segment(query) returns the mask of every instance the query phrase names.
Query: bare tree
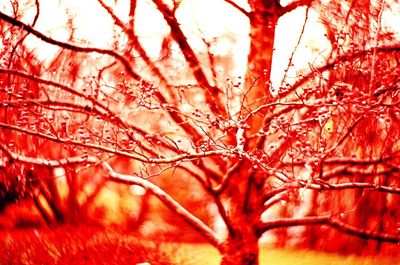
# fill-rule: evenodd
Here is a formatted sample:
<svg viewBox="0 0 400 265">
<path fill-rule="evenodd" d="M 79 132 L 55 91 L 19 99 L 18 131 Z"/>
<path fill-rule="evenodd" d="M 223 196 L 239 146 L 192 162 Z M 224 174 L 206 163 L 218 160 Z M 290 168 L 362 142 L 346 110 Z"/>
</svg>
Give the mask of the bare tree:
<svg viewBox="0 0 400 265">
<path fill-rule="evenodd" d="M 112 6 L 98 0 L 106 15 L 114 24 L 114 41 L 106 48 L 93 47 L 74 37 L 74 18 L 70 17 L 65 27 L 70 35 L 69 41 L 61 41 L 35 29 L 34 25 L 22 19 L 23 9 L 0 13 L 5 59 L 17 51 L 20 64 L 2 64 L 0 70 L 3 79 L 1 135 L 10 143 L 0 147 L 5 161 L 45 167 L 64 167 L 75 170 L 90 167 L 100 167 L 107 178 L 114 181 L 143 187 L 196 230 L 222 253 L 222 264 L 258 264 L 259 240 L 263 234 L 274 229 L 298 226 L 318 226 L 320 231 L 327 227 L 366 239 L 396 243 L 400 240 L 394 218 L 386 218 L 382 212 L 391 211 L 398 215 L 393 204 L 400 192 L 397 180 L 399 173 L 399 45 L 397 39 L 382 24 L 382 13 L 391 11 L 389 2 L 351 1 L 294 1 L 283 7 L 278 1 L 251 0 L 245 7 L 234 1 L 225 0 L 225 9 L 232 9 L 248 19 L 249 45 L 245 75 L 238 77 L 222 76 L 217 69 L 221 66 L 212 50 L 213 41 L 202 38 L 206 52 L 197 49 L 191 44 L 178 16 L 184 2 L 153 0 L 153 4 L 169 31 L 163 42 L 160 58 L 154 59 L 136 33 L 137 1 L 131 0 L 126 15 L 116 12 L 118 3 Z M 274 87 L 271 82 L 276 27 L 280 18 L 299 8 L 306 8 L 305 21 L 297 21 L 306 27 L 309 11 L 318 11 L 324 23 L 332 51 L 321 66 L 308 62 L 309 67 L 298 72 L 292 83 L 284 79 L 280 87 Z M 169 175 L 171 186 L 177 173 L 189 176 L 198 182 L 209 200 L 215 205 L 227 231 L 224 239 L 154 182 L 160 174 Z M 25 47 L 23 38 L 13 38 L 15 32 L 22 32 L 58 49 L 51 63 L 41 62 Z M 132 160 L 132 171 L 129 175 L 116 171 L 108 161 L 116 156 Z M 37 147 L 44 141 L 74 151 L 74 157 L 67 152 L 59 152 L 52 156 Z M 366 204 L 379 203 L 374 219 L 379 226 L 362 223 Z M 290 57 L 287 69 L 291 68 L 298 44 Z M 224 74 L 228 73 L 230 65 L 221 65 L 227 69 Z M 40 8 L 36 1 L 39 19 Z"/>
</svg>

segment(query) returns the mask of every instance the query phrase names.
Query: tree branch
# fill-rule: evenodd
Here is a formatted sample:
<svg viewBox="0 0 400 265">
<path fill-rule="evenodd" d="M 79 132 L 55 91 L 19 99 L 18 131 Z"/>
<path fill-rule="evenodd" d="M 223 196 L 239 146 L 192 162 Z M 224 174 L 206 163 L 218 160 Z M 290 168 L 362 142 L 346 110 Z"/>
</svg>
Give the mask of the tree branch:
<svg viewBox="0 0 400 265">
<path fill-rule="evenodd" d="M 174 15 L 174 14 L 162 0 L 153 0 L 153 1 L 169 26 L 171 30 L 171 35 L 177 43 L 196 80 L 200 86 L 204 87 L 207 91 L 206 100 L 210 108 L 215 115 L 221 114 L 225 116 L 228 114 L 223 104 L 219 95 L 220 89 L 217 87 L 210 84 L 207 77 L 205 73 L 201 68 L 201 64 L 195 53 L 193 49 L 188 42 L 187 39 Z"/>
<path fill-rule="evenodd" d="M 152 73 L 160 79 L 161 83 L 167 87 L 166 91 L 171 99 L 174 99 L 177 103 L 177 98 L 172 85 L 168 81 L 162 72 L 152 61 L 147 53 L 140 43 L 138 37 L 134 33 L 134 28 L 128 28 L 116 15 L 111 8 L 104 3 L 103 0 L 98 0 L 99 4 L 103 7 L 112 18 L 117 26 L 119 26 L 128 37 L 129 42 L 132 46 L 139 54 L 141 58 L 149 67 Z M 202 135 L 190 124 L 184 121 L 181 117 L 176 111 L 176 108 L 169 107 L 164 109 L 176 123 L 179 126 L 186 132 L 194 138 L 194 143 L 202 139 Z M 164 104 L 168 104 L 166 97 L 157 88 L 155 95 L 162 105 Z"/>
<path fill-rule="evenodd" d="M 222 178 L 220 182 L 217 186 L 213 188 L 213 192 L 218 195 L 222 193 L 227 187 L 231 178 L 234 173 L 238 172 L 239 168 L 242 164 L 242 161 L 240 160 L 237 162 L 229 168 Z"/>
<path fill-rule="evenodd" d="M 195 159 L 213 156 L 216 156 L 228 153 L 231 153 L 231 150 L 214 150 L 195 153 L 186 153 L 166 158 L 156 158 L 141 156 L 129 152 L 123 151 L 117 150 L 117 149 L 97 144 L 85 143 L 81 141 L 76 140 L 67 138 L 63 138 L 56 136 L 35 131 L 13 125 L 0 122 L 0 128 L 20 132 L 24 134 L 31 135 L 50 140 L 55 142 L 74 145 L 79 146 L 86 148 L 98 150 L 117 155 L 120 155 L 138 161 L 145 163 L 165 164 L 183 161 L 189 161 Z"/>
<path fill-rule="evenodd" d="M 394 160 L 395 158 L 399 156 L 400 152 L 396 152 L 389 155 L 383 157 L 377 158 L 366 159 L 362 159 L 351 157 L 334 157 L 326 159 L 323 164 L 326 165 L 348 165 L 359 166 L 357 165 L 363 166 L 374 165 L 384 163 L 388 161 Z M 298 166 L 302 167 L 307 163 L 317 163 L 321 160 L 316 158 L 307 159 L 307 160 L 291 162 L 290 163 L 291 166 Z"/>
<path fill-rule="evenodd" d="M 279 9 L 279 13 L 278 16 L 280 17 L 290 12 L 291 12 L 299 7 L 304 6 L 311 6 L 313 0 L 299 0 L 291 3 L 284 7 L 282 7 Z"/>
<path fill-rule="evenodd" d="M 395 167 L 379 169 L 374 169 L 370 170 L 366 169 L 359 169 L 351 168 L 347 166 L 342 166 L 326 172 L 325 171 L 321 179 L 326 180 L 335 177 L 349 175 L 360 175 L 364 176 L 379 175 L 385 175 L 394 173 L 400 171 L 400 167 Z"/>
<path fill-rule="evenodd" d="M 355 59 L 360 58 L 372 54 L 375 50 L 375 48 L 370 48 L 371 49 L 364 50 L 357 52 L 350 53 L 339 56 L 332 61 L 320 67 L 316 68 L 312 71 L 301 78 L 297 81 L 288 89 L 279 93 L 278 97 L 275 99 L 277 100 L 281 99 L 291 94 L 292 92 L 311 79 L 315 77 L 315 73 L 322 73 L 333 68 L 342 62 L 350 62 Z M 381 46 L 376 48 L 376 53 L 383 53 L 400 52 L 400 43 L 395 45 L 387 45 Z"/>
<path fill-rule="evenodd" d="M 0 74 L 10 74 L 22 77 L 34 82 L 58 88 L 73 95 L 83 98 L 88 101 L 78 106 L 76 103 L 72 104 L 68 104 L 68 102 L 58 102 L 64 105 L 68 105 L 78 110 L 79 109 L 83 111 L 93 111 L 99 113 L 104 119 L 122 127 L 126 129 L 131 129 L 140 135 L 145 136 L 149 133 L 148 132 L 129 121 L 124 119 L 111 110 L 109 107 L 89 96 L 87 96 L 77 91 L 70 87 L 51 80 L 44 79 L 26 72 L 17 70 L 0 68 Z M 199 138 L 197 131 L 182 120 L 178 112 L 171 108 L 167 108 L 167 111 L 178 125 L 182 127 L 190 135 L 197 139 Z M 160 146 L 177 153 L 187 153 L 177 149 L 173 146 L 168 144 L 164 139 L 155 134 L 155 139 L 160 142 Z M 68 143 L 67 139 L 60 139 L 57 137 L 49 137 L 41 133 L 41 137 L 58 142 Z M 139 146 L 151 154 L 156 156 L 157 154 L 143 143 L 137 143 Z M 117 151 L 108 149 L 108 150 L 117 154 L 125 156 L 130 153 L 122 153 Z M 35 132 L 31 130 L 30 134 L 33 135 L 40 136 Z M 56 104 L 56 102 L 49 101 L 48 103 L 52 103 Z M 31 99 L 32 104 L 36 102 L 32 100 Z M 6 105 L 4 101 L 2 105 Z M 40 105 L 40 101 L 36 101 L 38 102 Z M 1 108 L 2 103 L 0 103 Z"/>
<path fill-rule="evenodd" d="M 129 17 L 129 23 L 131 28 L 133 29 L 134 27 L 135 14 L 137 6 L 137 0 L 130 0 Z"/>
<path fill-rule="evenodd" d="M 306 183 L 306 182 L 299 185 L 303 188 L 317 190 L 334 190 L 355 189 L 370 189 L 376 191 L 395 194 L 400 194 L 400 188 L 393 187 L 389 186 L 385 186 L 364 182 L 356 182 L 346 183 L 332 184 L 324 182 L 322 184 L 312 183 Z"/>
<path fill-rule="evenodd" d="M 151 60 L 147 53 L 142 46 L 139 41 L 137 37 L 134 33 L 134 29 L 127 27 L 122 20 L 118 18 L 118 17 L 114 12 L 109 6 L 105 4 L 103 0 L 97 0 L 99 3 L 106 11 L 112 18 L 117 26 L 119 26 L 128 37 L 131 45 L 137 50 L 140 56 L 145 62 L 149 66 L 152 73 L 160 79 L 162 83 L 167 84 L 165 85 L 171 89 L 168 89 L 169 95 L 173 98 L 175 97 L 172 91 L 172 87 L 168 82 L 168 81 L 161 71 Z M 163 103 L 166 103 L 166 101 L 163 97 Z"/>
<path fill-rule="evenodd" d="M 359 123 L 365 118 L 365 114 L 362 114 L 350 125 L 345 134 L 343 134 L 331 148 L 325 151 L 323 156 L 322 156 L 321 160 L 322 164 L 323 162 L 327 157 L 330 154 L 339 146 L 345 141 L 347 137 L 349 137 L 352 132 Z"/>
<path fill-rule="evenodd" d="M 400 235 L 389 234 L 385 233 L 376 232 L 368 230 L 355 227 L 351 225 L 345 223 L 337 219 L 331 218 L 330 217 L 328 225 L 342 232 L 353 235 L 363 238 L 368 239 L 372 239 L 384 242 L 388 242 L 398 244 L 400 241 Z"/>
<path fill-rule="evenodd" d="M 51 80 L 47 80 L 29 73 L 17 70 L 11 69 L 0 68 L 0 74 L 11 74 L 13 75 L 22 77 L 32 81 L 35 82 L 50 86 L 59 88 L 62 90 L 72 94 L 73 95 L 81 97 L 88 99 L 88 97 L 77 91 L 67 86 Z"/>
<path fill-rule="evenodd" d="M 17 49 L 24 41 L 29 34 L 30 33 L 26 33 L 14 46 L 12 50 L 11 49 L 9 64 L 8 62 L 7 68 L 11 68 L 13 62 L 13 58 Z M 36 13 L 32 23 L 31 26 L 33 27 L 35 26 L 40 15 L 40 4 L 39 0 L 35 0 Z"/>
<path fill-rule="evenodd" d="M 190 225 L 199 232 L 213 245 L 217 248 L 221 248 L 223 242 L 216 233 L 212 230 L 197 217 L 192 214 L 181 205 L 163 190 L 149 181 L 139 177 L 131 175 L 127 175 L 116 173 L 108 163 L 104 162 L 103 164 L 103 168 L 108 178 L 113 181 L 126 184 L 133 185 L 138 185 L 148 190 L 149 191 L 160 200 L 172 211 L 178 215 L 186 221 Z"/>
<path fill-rule="evenodd" d="M 225 0 L 225 2 L 229 4 L 240 12 L 245 15 L 245 16 L 250 18 L 250 12 L 247 11 L 236 3 L 234 1 L 230 0 Z"/>
<path fill-rule="evenodd" d="M 309 225 L 317 225 L 328 224 L 330 217 L 331 216 L 312 216 L 312 217 L 290 218 L 282 218 L 263 222 L 258 228 L 257 230 L 262 233 L 263 233 L 271 229 L 279 228 L 296 226 Z"/>
<path fill-rule="evenodd" d="M 282 201 L 288 200 L 288 192 L 287 190 L 282 191 L 282 192 L 277 194 L 271 198 L 267 200 L 264 204 L 264 210 L 267 210 L 274 205 Z"/>
<path fill-rule="evenodd" d="M 92 164 L 99 163 L 100 160 L 95 157 L 91 156 L 78 156 L 70 157 L 59 159 L 46 159 L 34 157 L 29 157 L 17 154 L 8 149 L 4 144 L 0 144 L 0 148 L 11 160 L 16 161 L 23 163 L 34 164 L 34 165 L 50 167 L 58 167 L 71 166 L 79 164 L 88 164 L 86 163 Z"/>
<path fill-rule="evenodd" d="M 110 56 L 121 62 L 126 70 L 134 79 L 143 81 L 143 78 L 134 71 L 129 61 L 122 55 L 118 53 L 111 50 L 92 47 L 85 47 L 76 45 L 71 43 L 59 41 L 47 36 L 28 25 L 18 20 L 7 15 L 0 11 L 0 19 L 20 28 L 25 31 L 33 35 L 43 41 L 47 43 L 55 45 L 62 48 L 78 52 L 89 53 L 97 53 Z M 147 84 L 149 82 L 144 82 Z"/>
<path fill-rule="evenodd" d="M 337 219 L 332 216 L 308 216 L 310 217 L 292 218 L 283 218 L 270 221 L 266 221 L 259 226 L 258 230 L 261 234 L 271 229 L 278 228 L 297 226 L 310 225 L 327 225 L 338 230 L 339 231 L 356 236 L 367 239 L 372 239 L 384 242 L 388 242 L 396 244 L 400 242 L 400 235 L 389 234 L 385 233 L 376 232 L 352 226 Z"/>
<path fill-rule="evenodd" d="M 91 97 L 87 96 L 82 93 L 77 91 L 70 87 L 51 80 L 44 79 L 34 75 L 24 72 L 17 70 L 0 68 L 0 74 L 10 74 L 22 77 L 35 82 L 46 85 L 58 88 L 73 95 L 80 97 L 88 101 L 88 103 L 83 107 L 88 110 L 92 112 L 94 106 L 95 110 L 97 107 L 100 114 L 101 113 L 103 117 L 108 116 L 108 120 L 115 122 L 121 126 L 126 129 L 131 129 L 143 136 L 147 135 L 148 132 L 137 126 L 128 120 L 124 120 L 107 106 L 98 101 Z M 157 136 L 156 135 L 156 139 L 160 142 L 162 146 L 170 150 L 179 151 L 166 143 L 165 140 Z M 174 111 L 170 111 L 176 116 Z"/>
</svg>

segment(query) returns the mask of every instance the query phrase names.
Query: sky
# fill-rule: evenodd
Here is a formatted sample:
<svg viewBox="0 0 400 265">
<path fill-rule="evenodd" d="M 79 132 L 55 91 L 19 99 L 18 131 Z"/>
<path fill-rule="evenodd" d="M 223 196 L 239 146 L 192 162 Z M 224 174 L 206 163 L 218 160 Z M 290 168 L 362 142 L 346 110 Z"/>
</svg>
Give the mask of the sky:
<svg viewBox="0 0 400 265">
<path fill-rule="evenodd" d="M 229 43 L 225 41 L 218 42 L 213 48 L 213 53 L 222 55 L 228 51 L 227 47 L 231 48 L 238 66 L 237 75 L 244 71 L 247 58 L 249 21 L 246 17 L 222 0 L 183 0 L 177 13 L 177 17 L 191 45 L 199 50 L 206 48 L 201 40 L 202 36 L 208 41 L 212 41 L 228 33 L 232 33 L 237 36 L 235 43 Z M 105 11 L 96 0 L 40 0 L 41 14 L 35 28 L 58 40 L 67 40 L 70 33 L 65 27 L 68 20 L 67 14 L 74 18 L 74 35 L 77 40 L 82 40 L 80 44 L 84 45 L 89 44 L 102 48 L 108 48 L 113 36 L 112 19 Z M 318 14 L 314 11 L 310 11 L 306 28 L 301 42 L 291 62 L 296 66 L 289 69 L 286 82 L 292 83 L 296 74 L 296 70 L 307 68 L 309 64 L 318 65 L 323 64 L 330 48 L 329 43 L 325 36 L 325 30 L 319 22 Z M 279 86 L 294 48 L 298 41 L 303 24 L 298 21 L 304 21 L 306 10 L 303 6 L 282 17 L 278 23 L 276 31 L 274 62 L 272 69 L 272 83 L 274 87 Z M 154 58 L 158 57 L 162 37 L 167 35 L 169 30 L 162 17 L 150 0 L 138 0 L 136 23 L 136 31 L 148 53 Z M 36 37 L 30 36 L 26 41 L 31 47 L 35 47 L 37 55 L 43 60 L 50 58 L 57 52 L 57 48 L 50 45 L 43 45 Z M 399 16 L 393 15 L 400 11 L 399 4 L 390 12 L 385 12 L 383 26 L 396 29 L 400 35 L 400 21 Z M 106 0 L 107 4 L 114 6 L 115 13 L 124 21 L 128 21 L 128 1 L 120 1 Z M 31 22 L 35 13 L 33 7 L 24 13 L 23 21 Z M 235 0 L 238 4 L 247 9 L 249 8 L 244 0 Z M 281 4 L 286 5 L 291 0 L 283 0 Z"/>
</svg>

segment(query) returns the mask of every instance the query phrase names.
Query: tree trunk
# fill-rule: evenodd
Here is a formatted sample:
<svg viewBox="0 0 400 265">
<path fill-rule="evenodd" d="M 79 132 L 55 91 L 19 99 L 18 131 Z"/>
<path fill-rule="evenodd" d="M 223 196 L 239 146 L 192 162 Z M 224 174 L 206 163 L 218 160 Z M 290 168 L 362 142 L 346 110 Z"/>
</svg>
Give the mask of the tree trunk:
<svg viewBox="0 0 400 265">
<path fill-rule="evenodd" d="M 246 74 L 244 87 L 246 94 L 244 100 L 244 106 L 242 114 L 246 115 L 270 100 L 271 96 L 270 85 L 270 77 L 275 37 L 275 30 L 278 19 L 278 5 L 276 1 L 253 0 L 249 2 L 252 11 L 250 15 L 250 49 L 248 57 L 247 74 Z M 246 139 L 251 138 L 254 134 L 258 132 L 263 125 L 263 118 L 266 114 L 266 109 L 263 109 L 250 117 L 247 122 L 248 128 L 244 135 Z M 259 148 L 257 139 L 253 138 L 251 142 L 247 141 L 246 144 L 248 151 L 255 148 Z"/>
<path fill-rule="evenodd" d="M 275 37 L 275 30 L 278 18 L 278 7 L 276 1 L 253 0 L 248 2 L 252 10 L 250 17 L 250 49 L 248 57 L 248 71 L 245 82 L 245 90 L 250 89 L 247 91 L 246 98 L 247 102 L 245 103 L 249 109 L 255 109 L 269 99 L 270 95 L 269 86 L 273 52 Z"/>
<path fill-rule="evenodd" d="M 222 257 L 222 265 L 259 265 L 259 249 L 258 242 L 260 237 L 255 230 L 255 225 L 260 219 L 263 207 L 263 195 L 265 191 L 264 181 L 265 177 L 251 160 L 243 158 L 239 163 L 237 169 L 235 169 L 230 177 L 230 184 L 224 196 L 225 201 L 229 204 L 228 209 L 229 218 L 228 229 L 228 236 L 225 245 L 221 251 Z M 271 95 L 269 87 L 274 41 L 275 29 L 278 18 L 279 1 L 251 0 L 249 3 L 251 9 L 250 18 L 250 49 L 248 57 L 248 72 L 245 79 L 244 89 L 246 93 L 242 115 L 244 116 L 269 100 Z M 246 142 L 244 148 L 245 151 L 250 153 L 260 148 L 258 138 L 253 136 L 262 128 L 265 114 L 262 111 L 257 113 L 259 115 L 252 115 L 247 121 L 247 127 L 243 135 L 236 135 L 242 137 Z"/>
<path fill-rule="evenodd" d="M 258 265 L 259 263 L 258 259 L 259 255 L 258 237 L 250 230 L 244 230 L 242 226 L 241 231 L 235 231 L 235 236 L 229 236 L 223 248 L 221 265 Z M 243 226 L 247 226 L 244 223 Z"/>
<path fill-rule="evenodd" d="M 264 183 L 259 174 L 254 169 L 251 161 L 247 159 L 242 159 L 238 168 L 231 176 L 230 184 L 225 195 L 225 201 L 228 204 L 227 209 L 229 222 L 228 223 L 228 233 L 226 242 L 221 253 L 223 257 L 221 264 L 226 265 L 237 264 L 241 265 L 248 264 L 258 264 L 258 256 L 259 252 L 258 243 L 260 236 L 256 229 L 256 225 L 260 219 L 263 207 L 263 201 Z"/>
</svg>

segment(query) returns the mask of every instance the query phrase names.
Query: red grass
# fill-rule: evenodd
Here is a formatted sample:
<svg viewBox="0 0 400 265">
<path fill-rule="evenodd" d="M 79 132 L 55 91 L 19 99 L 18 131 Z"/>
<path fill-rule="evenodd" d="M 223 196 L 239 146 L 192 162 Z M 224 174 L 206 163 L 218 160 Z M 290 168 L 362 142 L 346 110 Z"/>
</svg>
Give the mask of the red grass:
<svg viewBox="0 0 400 265">
<path fill-rule="evenodd" d="M 166 253 L 161 249 L 159 244 L 153 241 L 139 240 L 137 237 L 110 230 L 102 230 L 98 228 L 84 227 L 75 228 L 66 227 L 53 230 L 47 229 L 0 231 L 0 264 L 98 264 L 135 264 L 145 262 L 152 264 L 173 264 L 171 253 Z"/>
</svg>

